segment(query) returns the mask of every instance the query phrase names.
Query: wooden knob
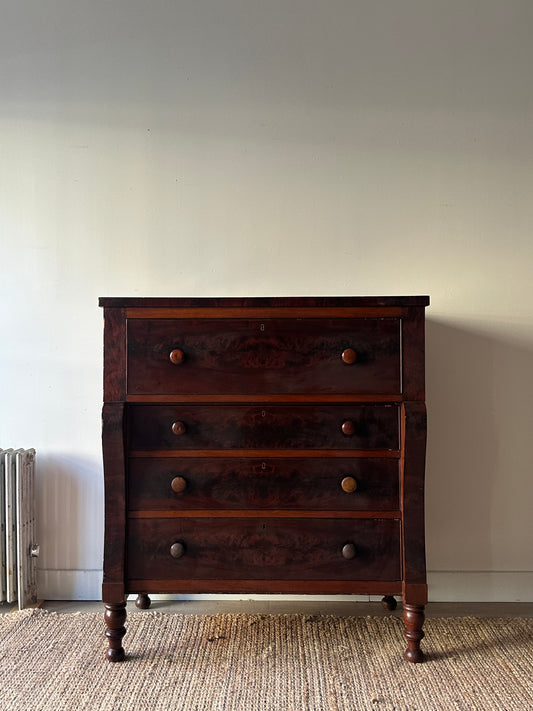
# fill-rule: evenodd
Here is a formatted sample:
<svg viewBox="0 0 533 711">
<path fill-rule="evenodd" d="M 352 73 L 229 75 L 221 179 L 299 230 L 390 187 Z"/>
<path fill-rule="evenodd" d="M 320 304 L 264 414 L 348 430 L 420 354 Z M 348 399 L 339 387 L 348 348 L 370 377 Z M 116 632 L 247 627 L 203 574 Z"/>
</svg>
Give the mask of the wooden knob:
<svg viewBox="0 0 533 711">
<path fill-rule="evenodd" d="M 184 423 L 180 421 L 177 421 L 172 424 L 172 432 L 176 435 L 183 435 L 186 431 L 186 427 Z"/>
<path fill-rule="evenodd" d="M 344 435 L 349 436 L 355 435 L 356 429 L 355 425 L 353 421 L 348 420 L 343 423 L 341 428 Z"/>
<path fill-rule="evenodd" d="M 176 542 L 171 545 L 170 550 L 170 554 L 173 558 L 178 559 L 182 557 L 185 553 L 185 547 L 183 543 L 179 542 Z"/>
<path fill-rule="evenodd" d="M 341 483 L 341 487 L 345 493 L 351 494 L 356 491 L 357 487 L 357 482 L 355 478 L 351 476 L 347 476 L 342 479 Z"/>
<path fill-rule="evenodd" d="M 187 481 L 183 476 L 177 476 L 172 479 L 171 486 L 172 490 L 176 493 L 182 493 L 187 487 Z"/>
<path fill-rule="evenodd" d="M 356 554 L 356 549 L 354 544 L 350 542 L 351 543 L 346 543 L 342 548 L 342 555 L 345 559 L 349 560 L 354 558 Z"/>
<path fill-rule="evenodd" d="M 178 349 L 173 349 L 170 353 L 169 358 L 172 363 L 176 365 L 179 365 L 183 363 L 185 356 L 182 350 Z"/>
<path fill-rule="evenodd" d="M 354 349 L 350 348 L 346 348 L 342 353 L 341 357 L 344 363 L 351 365 L 352 364 L 356 362 L 357 358 L 357 353 Z"/>
</svg>

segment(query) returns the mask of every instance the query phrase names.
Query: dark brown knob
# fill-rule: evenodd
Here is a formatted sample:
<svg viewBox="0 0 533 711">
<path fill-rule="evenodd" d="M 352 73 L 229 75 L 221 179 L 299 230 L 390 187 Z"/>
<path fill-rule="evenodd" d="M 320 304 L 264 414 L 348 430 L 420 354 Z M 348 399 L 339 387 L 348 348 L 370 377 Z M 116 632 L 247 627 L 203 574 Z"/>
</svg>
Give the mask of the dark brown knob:
<svg viewBox="0 0 533 711">
<path fill-rule="evenodd" d="M 356 362 L 357 358 L 357 353 L 354 349 L 350 348 L 346 348 L 342 353 L 341 357 L 344 363 L 351 365 L 352 364 Z"/>
<path fill-rule="evenodd" d="M 173 349 L 170 353 L 169 357 L 171 362 L 176 365 L 179 365 L 183 363 L 185 356 L 182 350 L 178 349 Z"/>
<path fill-rule="evenodd" d="M 171 481 L 171 486 L 172 490 L 176 493 L 182 493 L 187 487 L 187 482 L 185 478 L 181 476 L 177 476 Z"/>
<path fill-rule="evenodd" d="M 354 558 L 356 554 L 355 544 L 351 543 L 346 543 L 342 548 L 342 555 L 345 559 L 349 560 Z"/>
<path fill-rule="evenodd" d="M 341 428 L 344 435 L 349 436 L 355 435 L 356 429 L 355 425 L 353 421 L 348 420 L 343 423 Z"/>
<path fill-rule="evenodd" d="M 172 424 L 172 432 L 176 435 L 183 435 L 186 431 L 186 427 L 184 423 L 180 421 L 177 421 Z"/>
<path fill-rule="evenodd" d="M 342 479 L 341 483 L 341 487 L 345 493 L 351 494 L 356 491 L 357 487 L 357 482 L 355 478 L 351 476 L 347 476 Z"/>
<path fill-rule="evenodd" d="M 173 558 L 177 559 L 182 557 L 185 553 L 185 547 L 183 543 L 179 542 L 176 542 L 171 545 L 170 550 L 170 554 Z"/>
</svg>

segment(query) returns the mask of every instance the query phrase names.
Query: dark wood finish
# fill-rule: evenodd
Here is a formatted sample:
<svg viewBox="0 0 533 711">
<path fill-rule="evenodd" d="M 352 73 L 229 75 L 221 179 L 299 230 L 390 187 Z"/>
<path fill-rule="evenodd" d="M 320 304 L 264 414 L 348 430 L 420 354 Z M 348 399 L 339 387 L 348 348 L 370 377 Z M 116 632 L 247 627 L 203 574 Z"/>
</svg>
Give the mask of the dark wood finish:
<svg viewBox="0 0 533 711">
<path fill-rule="evenodd" d="M 400 579 L 400 523 L 393 519 L 341 519 L 201 518 L 187 518 L 173 519 L 129 519 L 127 578 L 136 579 L 151 578 L 222 579 L 285 579 L 396 580 Z M 346 560 L 350 557 L 354 559 L 349 565 Z"/>
<path fill-rule="evenodd" d="M 352 420 L 348 420 L 343 423 L 341 427 L 342 433 L 346 436 L 352 436 L 359 431 L 358 427 Z"/>
<path fill-rule="evenodd" d="M 230 404 L 257 403 L 258 395 L 251 395 L 247 393 L 215 394 L 207 396 L 203 394 L 189 394 L 167 393 L 154 395 L 146 394 L 139 395 L 131 394 L 126 395 L 126 402 L 149 403 L 205 403 L 207 399 L 211 404 Z M 334 403 L 349 403 L 353 404 L 360 403 L 399 403 L 403 400 L 401 394 L 399 393 L 373 394 L 344 393 L 340 394 L 322 394 L 319 399 L 323 404 Z M 280 394 L 262 393 L 261 398 L 261 403 L 287 403 L 287 394 Z M 317 400 L 317 396 L 312 394 L 296 394 L 291 397 L 291 402 L 303 404 L 307 403 L 314 404 Z"/>
<path fill-rule="evenodd" d="M 121 308 L 114 308 L 105 310 L 104 321 L 104 403 L 124 401 L 126 394 L 126 364 L 127 360 L 126 345 L 126 329 L 125 310 Z"/>
<path fill-rule="evenodd" d="M 209 579 L 205 580 L 197 579 L 175 579 L 132 579 L 128 581 L 130 589 L 138 592 L 158 590 L 158 593 L 171 594 L 204 593 L 262 593 L 327 594 L 382 595 L 388 594 L 401 595 L 401 581 L 335 580 L 322 579 L 310 580 L 279 580 Z"/>
<path fill-rule="evenodd" d="M 156 510 L 178 510 L 182 511 L 248 509 L 327 510 L 331 511 L 348 510 L 395 511 L 399 509 L 399 463 L 397 459 L 271 458 L 171 458 L 136 458 L 129 461 L 129 511 Z"/>
<path fill-rule="evenodd" d="M 112 662 L 118 662 L 123 660 L 126 655 L 122 646 L 122 640 L 126 632 L 125 624 L 127 615 L 126 608 L 126 602 L 120 603 L 105 603 L 105 611 L 104 618 L 107 629 L 105 633 L 109 643 L 109 647 L 106 654 L 108 660 Z"/>
<path fill-rule="evenodd" d="M 185 355 L 182 350 L 178 349 L 173 349 L 169 355 L 169 359 L 173 365 L 181 365 L 185 359 Z"/>
<path fill-rule="evenodd" d="M 405 626 L 404 634 L 408 642 L 408 646 L 404 656 L 409 661 L 415 663 L 420 663 L 425 659 L 420 647 L 420 643 L 424 636 L 423 628 L 424 618 L 424 605 L 419 605 L 409 604 L 404 602 L 403 609 L 403 618 Z"/>
<path fill-rule="evenodd" d="M 347 476 L 342 479 L 341 483 L 341 487 L 344 492 L 350 494 L 354 493 L 358 487 L 357 480 L 351 476 Z"/>
<path fill-rule="evenodd" d="M 170 554 L 172 558 L 177 559 L 181 558 L 185 555 L 186 549 L 185 544 L 181 542 L 174 542 L 170 547 Z"/>
<path fill-rule="evenodd" d="M 263 449 L 205 449 L 145 450 L 130 450 L 130 457 L 135 458 L 165 458 L 163 457 L 182 459 L 202 457 L 218 458 L 235 457 L 254 457 L 259 458 L 280 457 L 291 458 L 295 457 L 322 458 L 326 457 L 335 458 L 371 458 L 400 459 L 401 454 L 399 450 L 329 449 Z"/>
<path fill-rule="evenodd" d="M 180 421 L 177 421 L 172 424 L 171 429 L 173 434 L 176 435 L 183 435 L 187 431 L 187 427 L 184 423 Z"/>
<path fill-rule="evenodd" d="M 350 560 L 356 556 L 357 550 L 354 544 L 350 542 L 345 544 L 342 548 L 342 555 L 345 559 Z M 374 575 L 370 577 L 375 577 Z"/>
<path fill-rule="evenodd" d="M 397 602 L 394 596 L 390 595 L 387 595 L 383 597 L 381 601 L 382 605 L 386 610 L 393 611 L 397 608 Z"/>
<path fill-rule="evenodd" d="M 171 484 L 171 488 L 174 493 L 179 494 L 184 492 L 187 488 L 187 480 L 182 476 L 177 476 L 172 479 Z M 168 502 L 167 504 L 165 500 L 166 506 L 168 508 Z M 152 487 L 150 485 L 149 489 L 150 491 Z M 150 484 L 152 483 L 149 479 Z M 167 498 L 168 501 L 168 495 Z"/>
<path fill-rule="evenodd" d="M 351 348 L 347 348 L 342 353 L 341 357 L 344 363 L 351 365 L 355 363 L 358 359 L 358 354 L 355 350 Z"/>
<path fill-rule="evenodd" d="M 380 394 L 400 391 L 400 337 L 399 318 L 384 318 L 348 319 L 262 319 L 138 319 L 128 320 L 128 393 L 133 394 L 159 394 L 164 393 L 197 394 L 217 392 L 225 394 L 244 393 L 341 393 Z M 346 347 L 350 344 L 357 344 L 357 363 L 354 350 Z M 346 367 L 346 362 L 353 363 L 352 367 Z"/>
<path fill-rule="evenodd" d="M 114 603 L 121 603 L 124 599 L 124 561 L 126 526 L 126 493 L 124 443 L 124 403 L 107 403 L 103 405 L 102 418 L 103 459 L 105 475 L 105 497 L 104 502 L 105 512 L 104 553 L 103 580 L 103 598 L 105 602 Z"/>
<path fill-rule="evenodd" d="M 144 610 L 149 608 L 151 604 L 151 600 L 149 596 L 146 594 L 140 593 L 137 597 L 135 603 L 135 604 L 138 609 Z"/>
<path fill-rule="evenodd" d="M 426 307 L 429 303 L 429 298 L 426 294 L 418 296 L 376 296 L 322 297 L 99 297 L 99 306 L 107 308 L 134 308 L 143 309 L 142 313 L 146 313 L 148 309 L 154 308 L 161 309 L 191 309 L 195 311 L 207 308 L 216 309 L 218 313 L 227 308 L 238 309 L 241 315 L 247 314 L 249 310 L 260 308 L 289 310 L 313 309 L 313 313 L 317 313 L 317 309 L 329 309 L 370 308 L 374 311 L 383 307 L 388 310 L 412 306 Z"/>
<path fill-rule="evenodd" d="M 426 582 L 424 492 L 424 478 L 426 443 L 426 408 L 423 402 L 411 402 L 402 404 L 401 413 L 401 426 L 402 454 L 400 462 L 401 478 L 401 502 L 403 525 L 403 556 L 404 582 L 406 586 L 424 586 Z M 419 603 L 419 599 L 412 601 Z"/>
<path fill-rule="evenodd" d="M 307 510 L 257 509 L 203 510 L 195 510 L 194 514 L 190 511 L 178 509 L 174 510 L 154 510 L 145 509 L 138 511 L 129 511 L 129 517 L 138 519 L 143 518 L 188 518 L 192 515 L 198 518 L 225 518 L 229 516 L 243 518 L 293 518 L 297 519 L 306 518 L 325 519 L 329 518 L 374 519 L 378 518 L 387 519 L 400 519 L 401 515 L 400 511 L 392 511 L 366 510 L 360 511 L 354 510 L 322 511 L 318 510 L 312 511 Z"/>
<path fill-rule="evenodd" d="M 220 450 L 243 449 L 383 449 L 395 450 L 399 449 L 398 408 L 393 405 L 377 405 L 281 406 L 277 405 L 233 406 L 187 405 L 132 405 L 129 410 L 129 445 L 132 450 L 216 449 Z"/>
<path fill-rule="evenodd" d="M 402 376 L 404 401 L 425 401 L 425 330 L 424 309 L 409 308 L 407 316 L 402 319 Z"/>
<path fill-rule="evenodd" d="M 103 593 L 110 661 L 123 659 L 122 638 L 125 631 L 125 594 L 138 592 L 137 606 L 142 609 L 150 605 L 149 593 L 226 592 L 379 594 L 389 610 L 395 605 L 395 595 L 403 594 L 407 660 L 421 662 L 426 586 L 423 507 L 426 422 L 424 399 L 424 310 L 429 297 L 409 297 L 195 298 L 102 298 L 99 304 L 105 308 L 103 441 L 106 507 Z"/>
</svg>

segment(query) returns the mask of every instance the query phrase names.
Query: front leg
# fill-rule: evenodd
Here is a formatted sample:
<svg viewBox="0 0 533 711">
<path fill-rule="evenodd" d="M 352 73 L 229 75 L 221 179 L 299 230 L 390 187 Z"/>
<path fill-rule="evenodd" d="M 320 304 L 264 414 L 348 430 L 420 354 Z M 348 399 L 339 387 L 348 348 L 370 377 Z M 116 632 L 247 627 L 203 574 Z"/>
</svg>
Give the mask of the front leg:
<svg viewBox="0 0 533 711">
<path fill-rule="evenodd" d="M 406 604 L 404 601 L 403 610 L 403 618 L 405 626 L 404 634 L 408 642 L 408 646 L 404 655 L 407 660 L 414 663 L 421 663 L 424 659 L 424 655 L 420 648 L 420 641 L 424 638 L 423 625 L 425 617 L 424 612 L 424 605 Z"/>
<path fill-rule="evenodd" d="M 109 648 L 106 655 L 108 660 L 112 662 L 118 662 L 123 660 L 125 656 L 124 650 L 122 646 L 122 639 L 126 631 L 125 624 L 127 616 L 125 601 L 121 603 L 105 603 L 105 613 L 104 617 L 107 628 L 105 633 L 109 641 Z"/>
</svg>

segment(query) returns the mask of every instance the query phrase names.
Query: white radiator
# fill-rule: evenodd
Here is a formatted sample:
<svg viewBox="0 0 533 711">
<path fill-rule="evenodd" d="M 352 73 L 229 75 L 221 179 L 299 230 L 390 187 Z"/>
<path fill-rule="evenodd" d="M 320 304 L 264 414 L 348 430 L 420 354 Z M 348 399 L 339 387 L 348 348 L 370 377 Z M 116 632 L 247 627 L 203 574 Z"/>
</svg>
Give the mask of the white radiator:
<svg viewBox="0 0 533 711">
<path fill-rule="evenodd" d="M 1 566 L 0 601 L 14 602 L 18 599 L 19 610 L 37 602 L 36 571 L 36 559 L 39 554 L 39 547 L 35 541 L 35 495 L 34 491 L 35 449 L 4 450 L 0 449 L 0 484 Z"/>
</svg>

